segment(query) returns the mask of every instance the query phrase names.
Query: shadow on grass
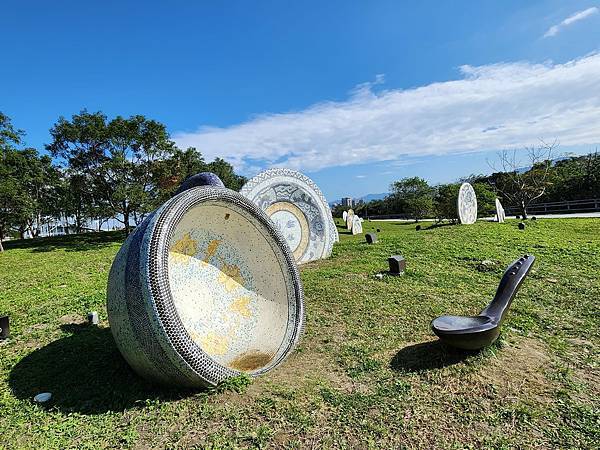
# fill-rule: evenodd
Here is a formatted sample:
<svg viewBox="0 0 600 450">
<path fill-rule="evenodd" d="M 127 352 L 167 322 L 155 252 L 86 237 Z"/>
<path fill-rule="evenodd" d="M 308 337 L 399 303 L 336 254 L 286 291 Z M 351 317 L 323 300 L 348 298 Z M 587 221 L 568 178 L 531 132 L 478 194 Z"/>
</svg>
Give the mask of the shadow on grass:
<svg viewBox="0 0 600 450">
<path fill-rule="evenodd" d="M 34 252 L 47 252 L 59 249 L 63 249 L 67 251 L 86 251 L 99 249 L 115 242 L 120 242 L 124 241 L 126 236 L 123 231 L 106 232 L 88 233 L 76 235 L 70 235 L 8 241 L 3 243 L 5 249 L 28 249 Z"/>
<path fill-rule="evenodd" d="M 150 384 L 133 372 L 119 352 L 109 329 L 77 324 L 69 324 L 60 327 L 72 335 L 57 340 L 40 349 L 34 351 L 17 363 L 10 373 L 9 383 L 15 397 L 26 400 L 32 400 L 35 395 L 42 392 L 52 392 L 52 399 L 46 404 L 48 408 L 56 408 L 65 413 L 74 412 L 91 415 L 112 411 L 124 411 L 132 408 L 145 406 L 147 400 L 173 401 L 191 395 L 197 391 L 168 388 Z"/>
<path fill-rule="evenodd" d="M 442 368 L 463 362 L 470 357 L 479 354 L 481 351 L 469 351 L 456 349 L 443 344 L 441 341 L 437 340 L 408 346 L 400 350 L 391 360 L 390 365 L 392 369 L 397 371 L 413 373 Z"/>
<path fill-rule="evenodd" d="M 458 225 L 458 222 L 444 222 L 440 223 L 435 223 L 429 226 L 430 227 L 423 228 L 423 230 L 430 230 L 439 228 L 443 227 L 452 226 Z"/>
<path fill-rule="evenodd" d="M 412 220 L 405 220 L 407 221 L 399 222 L 392 222 L 393 225 L 398 226 L 415 226 L 415 225 L 423 223 L 424 222 L 420 222 Z"/>
</svg>

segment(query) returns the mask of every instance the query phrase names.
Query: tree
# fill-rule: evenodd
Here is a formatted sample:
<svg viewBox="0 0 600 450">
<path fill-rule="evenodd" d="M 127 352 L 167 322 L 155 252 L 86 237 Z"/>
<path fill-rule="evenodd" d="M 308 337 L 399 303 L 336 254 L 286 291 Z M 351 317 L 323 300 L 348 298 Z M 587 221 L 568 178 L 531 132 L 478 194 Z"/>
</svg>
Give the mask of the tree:
<svg viewBox="0 0 600 450">
<path fill-rule="evenodd" d="M 130 218 L 133 218 L 136 225 L 155 207 L 158 190 L 154 185 L 152 174 L 154 164 L 172 154 L 175 147 L 164 125 L 156 121 L 148 119 L 141 115 L 135 115 L 126 120 L 119 115 L 108 124 L 109 148 L 107 157 L 100 169 L 100 176 L 98 181 L 108 203 L 125 228 L 126 234 L 130 232 Z"/>
<path fill-rule="evenodd" d="M 84 227 L 85 221 L 93 215 L 92 206 L 95 201 L 91 177 L 85 174 L 74 171 L 68 170 L 60 188 L 60 197 L 61 201 L 60 205 L 67 227 L 67 233 L 70 227 L 69 218 L 71 217 L 75 219 L 75 227 L 76 233 L 81 233 Z"/>
<path fill-rule="evenodd" d="M 434 202 L 434 209 L 436 218 L 440 223 L 444 218 L 454 222 L 458 220 L 457 199 L 461 183 L 453 183 L 451 184 L 445 184 L 437 187 Z"/>
<path fill-rule="evenodd" d="M 125 118 L 118 116 L 110 121 L 102 112 L 90 113 L 84 110 L 69 121 L 61 117 L 51 130 L 53 141 L 47 148 L 54 156 L 62 158 L 67 162 L 70 178 L 68 203 L 72 206 L 71 211 L 77 214 L 77 229 L 81 231 L 82 219 L 91 217 L 101 211 L 105 214 L 109 209 L 118 221 L 123 223 L 126 233 L 129 233 L 132 218 L 136 225 L 156 204 L 158 189 L 154 184 L 153 167 L 159 161 L 170 156 L 175 148 L 163 124 L 140 115 Z M 82 213 L 88 217 L 78 216 Z"/>
<path fill-rule="evenodd" d="M 184 151 L 176 147 L 170 157 L 156 162 L 153 167 L 153 172 L 152 174 L 155 186 L 158 188 L 158 193 L 154 207 L 158 207 L 172 196 L 173 192 L 178 188 L 185 179 L 200 172 L 208 171 L 208 167 L 200 153 L 191 147 Z"/>
<path fill-rule="evenodd" d="M 22 188 L 19 171 L 24 165 L 20 154 L 14 146 L 21 143 L 21 138 L 24 134 L 22 131 L 14 129 L 10 118 L 0 111 L 0 252 L 4 250 L 2 242 L 6 235 L 14 224 L 20 222 L 28 207 L 27 198 Z"/>
<path fill-rule="evenodd" d="M 495 202 L 497 195 L 489 184 L 478 182 L 472 184 L 476 195 L 477 200 L 478 212 L 478 217 L 488 217 L 496 215 L 496 206 Z"/>
<path fill-rule="evenodd" d="M 517 158 L 517 152 L 504 151 L 499 154 L 499 162 L 502 172 L 491 175 L 490 180 L 493 186 L 509 204 L 519 208 L 523 218 L 527 218 L 527 209 L 531 203 L 543 196 L 549 186 L 549 174 L 552 167 L 552 156 L 557 142 L 549 145 L 542 142 L 538 147 L 526 147 L 530 168 L 525 168 Z M 492 164 L 493 169 L 498 170 Z"/>
<path fill-rule="evenodd" d="M 398 205 L 398 209 L 409 214 L 417 220 L 427 216 L 433 211 L 433 202 L 434 190 L 424 179 L 417 177 L 411 178 L 405 178 L 399 181 L 394 182 L 391 186 L 392 193 L 390 197 L 392 202 Z"/>
<path fill-rule="evenodd" d="M 235 174 L 233 166 L 231 164 L 220 158 L 214 158 L 216 159 L 207 165 L 207 171 L 215 173 L 223 182 L 226 187 L 233 190 L 238 191 L 243 187 L 247 180 L 245 177 Z"/>
<path fill-rule="evenodd" d="M 569 200 L 591 199 L 600 197 L 600 154 L 595 152 L 587 155 L 567 158 L 556 162 L 551 171 L 549 177 L 550 184 L 543 197 L 542 201 L 549 202 Z"/>
<path fill-rule="evenodd" d="M 90 216 L 92 204 L 101 202 L 100 198 L 105 194 L 98 189 L 94 189 L 99 175 L 100 166 L 104 163 L 109 146 L 108 130 L 105 115 L 100 112 L 90 113 L 84 110 L 79 114 L 73 115 L 70 122 L 62 116 L 50 130 L 52 142 L 45 147 L 54 157 L 59 159 L 65 169 L 66 179 L 62 186 L 61 191 L 63 195 L 62 202 L 68 225 L 68 217 L 72 215 L 75 219 L 76 232 L 81 232 L 85 222 Z"/>
</svg>

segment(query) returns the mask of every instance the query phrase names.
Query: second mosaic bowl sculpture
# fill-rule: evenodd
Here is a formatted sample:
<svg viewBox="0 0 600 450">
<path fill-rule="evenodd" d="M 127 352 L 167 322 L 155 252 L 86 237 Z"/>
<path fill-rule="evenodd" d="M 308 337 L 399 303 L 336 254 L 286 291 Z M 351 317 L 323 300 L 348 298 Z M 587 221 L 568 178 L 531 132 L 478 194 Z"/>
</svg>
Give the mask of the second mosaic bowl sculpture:
<svg viewBox="0 0 600 450">
<path fill-rule="evenodd" d="M 191 188 L 176 195 L 148 217 L 126 240 L 113 263 L 109 278 L 107 307 L 111 329 L 119 350 L 135 371 L 146 378 L 170 385 L 196 387 L 217 384 L 227 378 L 243 372 L 258 376 L 279 365 L 294 348 L 301 335 L 304 321 L 303 292 L 294 258 L 283 238 L 264 212 L 249 200 L 234 191 L 219 186 L 201 186 Z"/>
<path fill-rule="evenodd" d="M 240 192 L 252 201 L 267 214 L 279 229 L 289 245 L 298 264 L 329 257 L 332 251 L 333 244 L 339 240 L 337 230 L 328 203 L 318 187 L 310 178 L 294 170 L 277 168 L 264 171 L 249 180 L 242 188 Z"/>
</svg>

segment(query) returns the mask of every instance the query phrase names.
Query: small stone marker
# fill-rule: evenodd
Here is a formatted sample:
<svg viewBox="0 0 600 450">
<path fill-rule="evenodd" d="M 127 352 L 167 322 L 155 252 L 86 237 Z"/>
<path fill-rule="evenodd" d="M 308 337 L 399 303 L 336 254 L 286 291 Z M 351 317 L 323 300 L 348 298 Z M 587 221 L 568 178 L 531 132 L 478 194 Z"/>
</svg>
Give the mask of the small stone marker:
<svg viewBox="0 0 600 450">
<path fill-rule="evenodd" d="M 37 394 L 34 398 L 34 401 L 38 403 L 44 403 L 50 400 L 52 396 L 52 393 L 48 392 L 44 392 L 44 393 Z"/>
<path fill-rule="evenodd" d="M 377 242 L 378 240 L 377 235 L 374 233 L 367 233 L 365 236 L 366 242 L 369 244 L 373 244 Z"/>
<path fill-rule="evenodd" d="M 389 268 L 389 273 L 392 275 L 400 275 L 404 273 L 406 267 L 406 263 L 404 258 L 400 255 L 396 255 L 388 258 Z"/>
<path fill-rule="evenodd" d="M 4 316 L 0 317 L 0 339 L 6 339 L 11 336 L 10 335 L 9 316 Z"/>
<path fill-rule="evenodd" d="M 94 325 L 98 325 L 99 323 L 99 317 L 97 312 L 95 311 L 91 311 L 93 312 L 89 312 L 87 316 L 88 322 L 89 324 Z"/>
<path fill-rule="evenodd" d="M 342 218 L 345 223 L 347 219 L 347 211 L 343 211 Z"/>
<path fill-rule="evenodd" d="M 518 227 L 520 230 L 524 230 L 525 228 L 525 223 L 521 222 L 518 225 Z"/>
</svg>

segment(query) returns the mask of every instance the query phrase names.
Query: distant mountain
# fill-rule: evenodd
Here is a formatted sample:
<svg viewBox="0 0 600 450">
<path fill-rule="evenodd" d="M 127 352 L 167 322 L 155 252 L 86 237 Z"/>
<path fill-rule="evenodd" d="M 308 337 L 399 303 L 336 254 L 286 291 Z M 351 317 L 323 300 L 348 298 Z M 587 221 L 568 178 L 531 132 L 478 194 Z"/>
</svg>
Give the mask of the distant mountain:
<svg viewBox="0 0 600 450">
<path fill-rule="evenodd" d="M 558 162 L 565 160 L 567 160 L 571 158 L 571 156 L 563 156 L 565 157 L 560 157 L 552 159 L 552 166 L 553 166 Z M 531 168 L 531 166 L 527 166 L 529 167 L 525 167 L 517 168 L 515 171 L 520 174 L 529 171 Z"/>
<path fill-rule="evenodd" d="M 379 193 L 377 194 L 368 194 L 362 197 L 358 198 L 354 198 L 354 202 L 355 201 L 361 200 L 367 203 L 373 200 L 380 200 L 386 197 L 390 193 Z M 341 204 L 341 199 L 340 199 L 330 202 L 329 203 L 330 207 L 334 207 L 332 206 L 336 204 Z"/>
<path fill-rule="evenodd" d="M 384 198 L 390 194 L 388 193 L 379 193 L 377 194 L 369 194 L 362 197 L 361 198 L 365 203 L 369 202 L 373 200 L 380 200 Z"/>
</svg>

